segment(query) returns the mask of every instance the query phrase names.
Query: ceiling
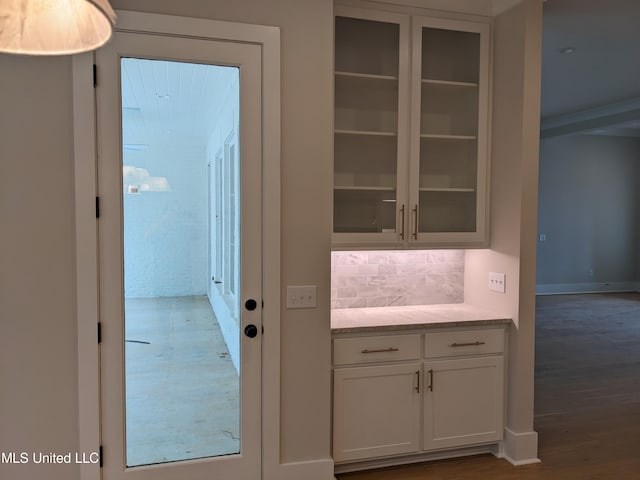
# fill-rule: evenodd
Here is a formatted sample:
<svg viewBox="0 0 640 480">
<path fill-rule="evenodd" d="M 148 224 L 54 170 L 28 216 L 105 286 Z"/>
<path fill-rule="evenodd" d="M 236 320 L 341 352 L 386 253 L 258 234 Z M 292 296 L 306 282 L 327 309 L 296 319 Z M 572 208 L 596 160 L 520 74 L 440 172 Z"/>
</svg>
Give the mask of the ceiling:
<svg viewBox="0 0 640 480">
<path fill-rule="evenodd" d="M 122 95 L 123 141 L 125 151 L 146 151 L 150 145 L 184 145 L 205 147 L 216 122 L 217 115 L 222 107 L 233 82 L 238 80 L 238 68 L 170 61 L 122 58 Z"/>
<path fill-rule="evenodd" d="M 606 134 L 640 136 L 640 0 L 547 0 L 544 5 L 542 79 L 542 101 L 541 110 L 543 135 L 546 130 L 574 124 L 572 131 L 589 131 L 593 133 Z M 576 50 L 570 54 L 562 54 L 561 49 L 571 47 Z"/>
</svg>

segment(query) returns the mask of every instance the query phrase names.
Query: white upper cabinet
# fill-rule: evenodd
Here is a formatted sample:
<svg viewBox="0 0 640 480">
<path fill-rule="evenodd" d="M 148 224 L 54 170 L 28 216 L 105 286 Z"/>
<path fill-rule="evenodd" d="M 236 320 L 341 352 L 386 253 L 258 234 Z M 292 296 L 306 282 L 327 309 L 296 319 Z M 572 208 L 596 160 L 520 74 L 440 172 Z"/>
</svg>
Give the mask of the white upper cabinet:
<svg viewBox="0 0 640 480">
<path fill-rule="evenodd" d="M 433 246 L 486 246 L 489 70 L 489 25 L 340 7 L 336 7 L 335 33 L 334 239 L 334 247 L 388 246 L 398 248 Z"/>
<path fill-rule="evenodd" d="M 411 187 L 412 241 L 445 244 L 483 244 L 486 240 L 486 221 L 489 75 L 489 25 L 416 17 L 412 21 L 413 46 L 412 67 L 411 146 L 410 173 Z"/>
<path fill-rule="evenodd" d="M 401 203 L 407 201 L 408 118 L 409 74 L 409 18 L 405 16 L 343 8 L 335 8 L 340 13 L 335 19 L 335 117 L 334 156 L 334 240 L 339 243 L 395 242 L 402 238 Z"/>
</svg>

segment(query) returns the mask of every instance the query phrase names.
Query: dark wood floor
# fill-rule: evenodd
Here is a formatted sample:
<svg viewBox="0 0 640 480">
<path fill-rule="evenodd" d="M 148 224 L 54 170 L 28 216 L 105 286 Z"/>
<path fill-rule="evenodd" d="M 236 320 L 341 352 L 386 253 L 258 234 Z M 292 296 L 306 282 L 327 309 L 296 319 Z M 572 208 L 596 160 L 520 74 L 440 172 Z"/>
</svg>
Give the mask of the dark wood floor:
<svg viewBox="0 0 640 480">
<path fill-rule="evenodd" d="M 485 455 L 340 475 L 339 480 L 609 480 L 640 480 L 640 293 L 618 294 L 545 296 L 537 298 L 536 332 L 535 430 L 539 433 L 539 457 L 543 463 L 516 467 L 491 455 Z"/>
</svg>

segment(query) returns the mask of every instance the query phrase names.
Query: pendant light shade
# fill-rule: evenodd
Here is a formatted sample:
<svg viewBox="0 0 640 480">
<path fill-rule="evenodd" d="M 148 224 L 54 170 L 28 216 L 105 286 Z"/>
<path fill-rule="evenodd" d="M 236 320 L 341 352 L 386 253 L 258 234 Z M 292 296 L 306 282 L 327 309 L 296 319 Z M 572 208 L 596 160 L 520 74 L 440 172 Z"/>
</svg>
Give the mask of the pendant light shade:
<svg viewBox="0 0 640 480">
<path fill-rule="evenodd" d="M 61 55 L 78 53 L 93 50 L 105 44 L 111 36 L 116 19 L 115 13 L 107 0 L 0 0 L 0 52 L 30 55 Z"/>
</svg>

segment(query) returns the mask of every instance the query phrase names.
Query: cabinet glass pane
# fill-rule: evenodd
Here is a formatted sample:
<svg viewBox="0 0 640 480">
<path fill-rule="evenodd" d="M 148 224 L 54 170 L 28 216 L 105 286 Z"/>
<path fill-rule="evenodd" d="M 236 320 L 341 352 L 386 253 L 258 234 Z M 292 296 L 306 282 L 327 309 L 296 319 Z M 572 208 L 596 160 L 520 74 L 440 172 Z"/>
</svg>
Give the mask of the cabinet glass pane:
<svg viewBox="0 0 640 480">
<path fill-rule="evenodd" d="M 335 131 L 334 154 L 334 232 L 345 233 L 380 232 L 395 232 L 396 226 L 398 123 L 399 25 L 390 23 L 354 18 L 336 17 L 335 32 Z"/>
<path fill-rule="evenodd" d="M 476 83 L 479 81 L 480 33 L 424 27 L 422 31 L 422 79 Z"/>
<path fill-rule="evenodd" d="M 337 73 L 335 77 L 335 130 L 340 130 L 388 134 L 397 134 L 398 106 L 398 81 L 394 80 L 353 76 Z"/>
<path fill-rule="evenodd" d="M 396 188 L 396 162 L 397 136 L 372 136 L 345 134 L 336 133 L 335 138 L 335 147 L 334 184 L 336 188 L 345 187 L 385 187 L 391 190 Z"/>
<path fill-rule="evenodd" d="M 469 192 L 450 190 L 440 191 L 420 191 L 419 232 L 472 232 L 476 230 L 476 191 Z"/>
<path fill-rule="evenodd" d="M 334 232 L 339 233 L 366 233 L 395 232 L 396 218 L 396 190 L 344 189 L 337 187 L 334 191 Z"/>
<path fill-rule="evenodd" d="M 397 24 L 345 17 L 335 17 L 335 72 L 348 72 L 398 77 L 399 59 L 399 38 L 400 30 Z"/>
<path fill-rule="evenodd" d="M 478 163 L 478 137 L 480 33 L 431 28 L 423 28 L 422 32 L 419 176 L 419 214 L 418 228 L 420 232 L 476 232 L 476 218 Z"/>
</svg>

